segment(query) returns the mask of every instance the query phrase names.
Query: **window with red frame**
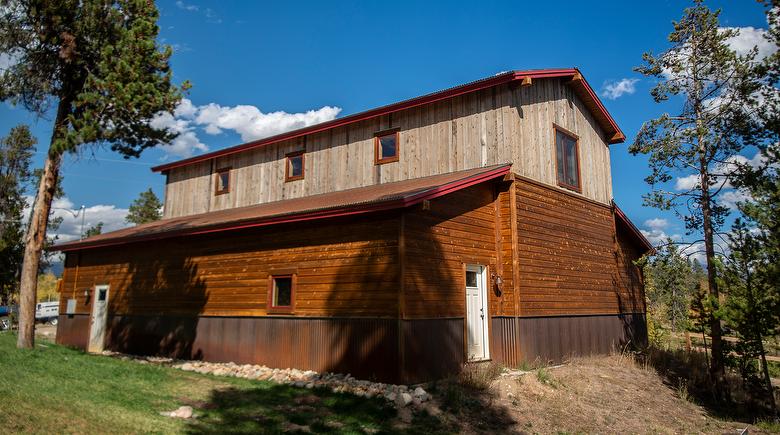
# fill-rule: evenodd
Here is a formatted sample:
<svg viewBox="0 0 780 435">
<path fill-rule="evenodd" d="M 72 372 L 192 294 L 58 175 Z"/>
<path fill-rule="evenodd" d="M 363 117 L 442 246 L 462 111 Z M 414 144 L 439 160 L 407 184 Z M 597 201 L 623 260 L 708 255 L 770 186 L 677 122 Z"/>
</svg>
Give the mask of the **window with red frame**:
<svg viewBox="0 0 780 435">
<path fill-rule="evenodd" d="M 290 274 L 291 275 L 281 275 L 271 276 L 271 280 L 269 294 L 269 311 L 274 312 L 291 312 L 293 308 L 294 294 L 294 276 Z"/>
<path fill-rule="evenodd" d="M 227 193 L 230 191 L 230 172 L 231 168 L 223 168 L 216 171 L 215 190 L 216 195 Z"/>
<path fill-rule="evenodd" d="M 398 130 L 377 133 L 375 137 L 375 164 L 381 164 L 399 161 L 399 151 L 400 146 Z"/>
<path fill-rule="evenodd" d="M 305 166 L 304 153 L 303 151 L 287 154 L 285 176 L 285 181 L 293 181 L 303 179 L 304 177 Z"/>
<path fill-rule="evenodd" d="M 578 159 L 578 137 L 572 133 L 555 125 L 556 168 L 558 184 L 563 187 L 579 192 L 581 188 L 580 171 Z"/>
</svg>

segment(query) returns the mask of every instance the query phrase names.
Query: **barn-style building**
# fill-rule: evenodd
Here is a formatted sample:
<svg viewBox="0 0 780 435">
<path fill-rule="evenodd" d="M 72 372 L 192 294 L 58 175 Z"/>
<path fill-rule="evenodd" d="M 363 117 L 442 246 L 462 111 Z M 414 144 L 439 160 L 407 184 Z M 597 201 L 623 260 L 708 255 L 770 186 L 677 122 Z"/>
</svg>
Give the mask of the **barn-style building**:
<svg viewBox="0 0 780 435">
<path fill-rule="evenodd" d="M 66 254 L 57 342 L 94 351 L 106 350 L 350 373 L 361 378 L 410 383 L 434 379 L 456 372 L 465 362 L 491 360 L 512 366 L 524 360 L 558 361 L 570 355 L 609 351 L 614 346 L 645 339 L 645 310 L 642 277 L 634 262 L 651 246 L 613 202 L 609 145 L 624 141 L 624 135 L 577 69 L 554 69 L 510 72 L 287 133 L 152 168 L 167 176 L 163 220 L 56 246 Z"/>
</svg>

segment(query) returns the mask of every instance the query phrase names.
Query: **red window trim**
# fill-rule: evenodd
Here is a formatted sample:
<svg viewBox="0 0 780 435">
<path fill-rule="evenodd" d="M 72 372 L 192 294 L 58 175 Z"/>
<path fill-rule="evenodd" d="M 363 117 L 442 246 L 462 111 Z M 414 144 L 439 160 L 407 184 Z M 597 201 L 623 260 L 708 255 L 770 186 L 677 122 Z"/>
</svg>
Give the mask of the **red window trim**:
<svg viewBox="0 0 780 435">
<path fill-rule="evenodd" d="M 229 193 L 231 188 L 232 182 L 232 167 L 224 167 L 219 169 L 215 171 L 215 195 L 220 195 L 224 194 Z M 221 174 L 227 172 L 228 176 L 228 181 L 226 189 L 219 189 L 219 178 Z"/>
<path fill-rule="evenodd" d="M 582 192 L 582 185 L 579 152 L 579 136 L 572 132 L 554 123 L 553 124 L 553 147 L 555 167 L 555 173 L 558 186 L 580 193 Z M 559 132 L 575 140 L 575 156 L 577 171 L 577 186 L 566 183 L 559 178 L 558 171 L 558 158 L 557 133 Z M 564 166 L 564 173 L 566 170 L 566 166 Z"/>
<path fill-rule="evenodd" d="M 300 151 L 292 152 L 285 155 L 285 181 L 287 182 L 299 180 L 304 179 L 305 175 L 305 150 Z M 290 158 L 300 156 L 301 156 L 301 174 L 297 176 L 290 176 Z"/>
<path fill-rule="evenodd" d="M 391 129 L 382 131 L 375 133 L 374 141 L 375 161 L 375 165 L 378 165 L 395 162 L 399 161 L 400 149 L 400 137 L 399 133 L 400 129 L 395 128 Z M 396 151 L 395 155 L 390 157 L 380 158 L 381 154 L 380 138 L 388 136 L 395 134 L 396 146 Z"/>
<path fill-rule="evenodd" d="M 295 273 L 281 273 L 275 274 L 271 273 L 268 277 L 267 314 L 291 314 L 294 312 L 297 278 Z M 274 284 L 275 280 L 281 278 L 291 278 L 291 296 L 290 305 L 286 306 L 280 306 L 274 305 Z"/>
</svg>

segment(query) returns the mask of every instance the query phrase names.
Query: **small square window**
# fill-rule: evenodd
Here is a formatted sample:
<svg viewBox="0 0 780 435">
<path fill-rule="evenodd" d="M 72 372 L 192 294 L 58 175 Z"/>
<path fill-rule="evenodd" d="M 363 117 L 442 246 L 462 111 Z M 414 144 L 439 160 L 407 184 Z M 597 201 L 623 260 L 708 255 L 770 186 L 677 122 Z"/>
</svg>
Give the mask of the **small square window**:
<svg viewBox="0 0 780 435">
<path fill-rule="evenodd" d="M 556 167 L 558 184 L 563 187 L 580 192 L 580 174 L 578 158 L 578 140 L 577 136 L 559 127 L 554 126 L 555 138 L 556 160 Z"/>
<path fill-rule="evenodd" d="M 216 174 L 215 187 L 215 194 L 217 195 L 227 193 L 230 191 L 230 168 L 224 168 L 217 170 Z"/>
<path fill-rule="evenodd" d="M 305 164 L 304 151 L 292 153 L 287 155 L 285 175 L 285 180 L 290 181 L 299 180 L 304 178 Z"/>
<path fill-rule="evenodd" d="M 399 161 L 399 133 L 396 129 L 395 131 L 378 133 L 375 138 L 375 164 L 381 164 Z"/>
<path fill-rule="evenodd" d="M 293 307 L 294 285 L 293 275 L 280 275 L 271 277 L 269 300 L 269 311 L 274 312 L 291 312 Z"/>
</svg>

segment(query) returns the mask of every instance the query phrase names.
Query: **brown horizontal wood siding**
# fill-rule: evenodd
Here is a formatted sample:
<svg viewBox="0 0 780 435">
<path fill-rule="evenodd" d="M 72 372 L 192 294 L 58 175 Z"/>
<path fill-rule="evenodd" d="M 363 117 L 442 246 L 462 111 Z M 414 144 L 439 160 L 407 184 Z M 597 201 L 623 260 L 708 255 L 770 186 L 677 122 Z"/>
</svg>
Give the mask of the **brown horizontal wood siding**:
<svg viewBox="0 0 780 435">
<path fill-rule="evenodd" d="M 519 267 L 519 281 L 516 287 L 520 316 L 535 316 L 595 314 L 613 314 L 644 311 L 638 302 L 643 299 L 640 282 L 629 277 L 634 273 L 629 258 L 637 256 L 636 251 L 617 252 L 614 216 L 611 208 L 569 193 L 518 177 L 516 189 Z"/>
<path fill-rule="evenodd" d="M 431 201 L 428 206 L 416 206 L 406 212 L 404 229 L 405 247 L 404 318 L 464 317 L 465 313 L 465 287 L 464 264 L 479 264 L 488 266 L 489 271 L 493 271 L 497 261 L 496 250 L 494 184 L 483 183 Z M 490 297 L 491 311 L 496 310 L 499 302 Z"/>
<path fill-rule="evenodd" d="M 68 255 L 63 281 L 62 313 L 68 298 L 77 298 L 77 313 L 90 313 L 91 300 L 85 298 L 84 291 L 98 284 L 110 284 L 109 309 L 110 314 L 165 315 L 266 316 L 268 281 L 270 274 L 295 274 L 297 282 L 293 313 L 297 316 L 397 317 L 398 273 L 398 213 L 385 213 L 350 219 L 334 219 L 313 224 L 286 225 L 214 235 L 203 235 L 133 244 L 118 247 L 88 250 Z"/>
</svg>

